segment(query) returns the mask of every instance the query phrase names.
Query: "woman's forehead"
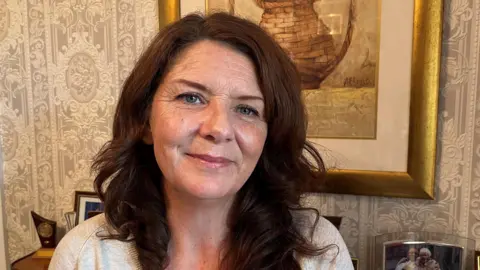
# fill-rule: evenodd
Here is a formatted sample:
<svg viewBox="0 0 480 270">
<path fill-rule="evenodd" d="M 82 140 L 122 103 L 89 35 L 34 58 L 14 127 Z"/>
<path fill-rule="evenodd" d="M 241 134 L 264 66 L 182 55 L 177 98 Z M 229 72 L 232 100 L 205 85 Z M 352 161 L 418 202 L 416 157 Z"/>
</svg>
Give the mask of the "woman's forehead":
<svg viewBox="0 0 480 270">
<path fill-rule="evenodd" d="M 206 72 L 208 68 L 222 68 L 225 70 L 215 70 L 216 72 L 229 71 L 239 72 L 244 75 L 256 76 L 255 72 L 255 68 L 251 60 L 245 55 L 227 45 L 215 41 L 205 40 L 196 43 L 188 47 L 181 53 L 170 71 L 177 73 L 182 73 L 194 71 L 201 71 Z"/>
<path fill-rule="evenodd" d="M 168 73 L 164 82 L 169 83 L 181 80 L 187 80 L 202 84 L 209 88 L 215 89 L 242 90 L 252 93 L 256 92 L 261 95 L 260 87 L 258 85 L 258 81 L 254 66 L 251 60 L 243 54 L 221 43 L 207 40 L 196 43 L 187 48 L 179 57 Z"/>
</svg>

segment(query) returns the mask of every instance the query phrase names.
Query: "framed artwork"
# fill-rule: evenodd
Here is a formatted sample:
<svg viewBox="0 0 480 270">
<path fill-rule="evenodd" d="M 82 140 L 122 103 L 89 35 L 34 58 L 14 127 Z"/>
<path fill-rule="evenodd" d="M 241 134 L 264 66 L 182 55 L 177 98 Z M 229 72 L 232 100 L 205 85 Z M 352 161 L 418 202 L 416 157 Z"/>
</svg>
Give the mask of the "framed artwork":
<svg viewBox="0 0 480 270">
<path fill-rule="evenodd" d="M 302 81 L 302 92 L 309 116 L 308 139 L 317 146 L 325 161 L 328 170 L 326 187 L 319 185 L 312 188 L 311 192 L 324 192 L 363 195 L 434 199 L 434 187 L 439 79 L 442 20 L 442 0 L 396 0 L 390 1 L 368 0 L 307 0 L 303 1 L 253 0 L 204 0 L 204 12 L 224 11 L 251 20 L 266 30 L 286 51 L 297 65 Z M 180 0 L 159 0 L 160 27 L 185 15 L 180 13 Z"/>
<path fill-rule="evenodd" d="M 98 197 L 95 192 L 75 191 L 75 195 L 74 212 L 76 212 L 76 217 L 75 224 L 77 225 L 90 218 L 98 214 L 103 212 L 104 208 L 104 205 Z"/>
<path fill-rule="evenodd" d="M 475 269 L 476 270 L 480 270 L 480 251 L 475 251 L 474 261 Z"/>
</svg>

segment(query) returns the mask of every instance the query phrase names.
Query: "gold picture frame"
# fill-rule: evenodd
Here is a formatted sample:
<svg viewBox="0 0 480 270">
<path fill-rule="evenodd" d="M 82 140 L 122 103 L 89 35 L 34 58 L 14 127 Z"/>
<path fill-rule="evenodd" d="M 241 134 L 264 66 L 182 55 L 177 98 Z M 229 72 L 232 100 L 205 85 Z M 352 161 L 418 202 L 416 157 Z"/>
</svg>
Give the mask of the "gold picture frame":
<svg viewBox="0 0 480 270">
<path fill-rule="evenodd" d="M 319 192 L 360 195 L 428 199 L 434 199 L 435 181 L 436 153 L 438 100 L 441 53 L 442 19 L 443 4 L 442 0 L 414 0 L 414 19 L 410 101 L 407 169 L 405 172 L 399 171 L 372 171 L 366 170 L 332 169 L 327 172 L 327 187 L 316 186 L 311 188 L 311 192 Z M 159 0 L 159 21 L 161 27 L 180 18 L 180 0 Z"/>
</svg>

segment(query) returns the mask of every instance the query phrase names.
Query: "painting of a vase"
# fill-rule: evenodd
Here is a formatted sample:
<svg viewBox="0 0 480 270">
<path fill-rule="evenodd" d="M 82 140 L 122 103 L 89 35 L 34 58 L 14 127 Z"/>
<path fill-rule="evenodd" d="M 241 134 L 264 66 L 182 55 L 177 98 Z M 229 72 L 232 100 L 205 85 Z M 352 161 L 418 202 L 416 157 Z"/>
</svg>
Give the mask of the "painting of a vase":
<svg viewBox="0 0 480 270">
<path fill-rule="evenodd" d="M 300 73 L 302 85 L 302 89 L 317 89 L 325 78 L 331 73 L 344 57 L 349 47 L 353 30 L 352 20 L 353 4 L 351 7 L 346 37 L 340 49 L 335 48 L 333 36 L 330 34 L 330 30 L 320 18 L 314 9 L 314 0 L 257 0 L 256 2 L 264 11 L 261 18 L 260 26 L 270 33 L 275 39 L 289 54 L 295 62 Z"/>
</svg>

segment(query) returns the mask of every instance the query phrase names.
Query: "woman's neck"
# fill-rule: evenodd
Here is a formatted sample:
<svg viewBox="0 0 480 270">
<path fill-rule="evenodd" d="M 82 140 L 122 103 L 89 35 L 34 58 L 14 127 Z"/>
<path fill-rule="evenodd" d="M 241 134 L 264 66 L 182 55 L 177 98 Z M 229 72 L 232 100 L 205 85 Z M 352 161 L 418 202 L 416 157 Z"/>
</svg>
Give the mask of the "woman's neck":
<svg viewBox="0 0 480 270">
<path fill-rule="evenodd" d="M 226 222 L 228 214 L 233 198 L 220 199 L 216 200 L 202 200 L 184 196 L 172 190 L 166 190 L 167 200 L 167 219 L 170 231 L 172 236 L 169 248 L 170 260 L 170 269 L 217 269 L 225 245 L 224 241 L 228 231 Z"/>
</svg>

